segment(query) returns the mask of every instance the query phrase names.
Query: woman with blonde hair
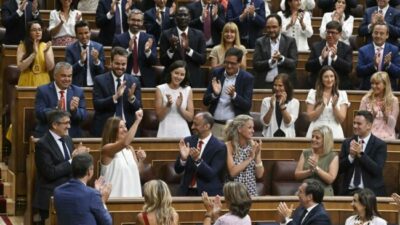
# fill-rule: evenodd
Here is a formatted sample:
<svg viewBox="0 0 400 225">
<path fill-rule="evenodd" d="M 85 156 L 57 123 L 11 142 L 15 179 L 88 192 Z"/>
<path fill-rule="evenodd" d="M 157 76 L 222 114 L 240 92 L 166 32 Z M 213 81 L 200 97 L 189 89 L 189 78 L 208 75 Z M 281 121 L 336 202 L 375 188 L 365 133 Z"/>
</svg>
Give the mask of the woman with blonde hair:
<svg viewBox="0 0 400 225">
<path fill-rule="evenodd" d="M 339 160 L 337 154 L 333 150 L 334 145 L 332 131 L 330 127 L 322 125 L 314 128 L 312 133 L 311 148 L 304 150 L 298 162 L 295 172 L 295 178 L 302 181 L 303 180 L 312 178 L 320 181 L 324 188 L 324 196 L 334 196 L 332 184 L 335 180 L 337 176 L 339 167 Z"/>
<path fill-rule="evenodd" d="M 391 84 L 389 76 L 386 72 L 377 72 L 372 75 L 370 80 L 371 82 L 371 88 L 366 95 L 363 96 L 360 106 L 359 110 L 366 110 L 371 112 L 374 116 L 374 120 L 372 126 L 372 133 L 376 136 L 383 140 L 396 139 L 395 127 L 397 122 L 397 118 L 399 113 L 399 106 L 397 97 L 393 95 Z"/>
<path fill-rule="evenodd" d="M 264 173 L 263 163 L 261 159 L 261 147 L 262 143 L 261 140 L 255 141 L 252 139 L 254 132 L 254 125 L 253 118 L 247 115 L 239 115 L 227 124 L 225 131 L 225 138 L 227 149 L 227 166 L 230 177 L 235 181 L 245 184 L 251 196 L 257 196 L 256 183 L 256 178 L 261 178 Z"/>
<path fill-rule="evenodd" d="M 101 146 L 101 174 L 107 182 L 112 184 L 113 187 L 109 197 L 142 197 L 140 176 L 139 172 L 143 169 L 146 156 L 145 152 L 140 149 L 136 152 L 130 144 L 133 140 L 139 125 L 143 117 L 143 112 L 140 108 L 135 114 L 137 118 L 128 131 L 125 124 L 125 121 L 118 117 L 110 117 L 106 122 L 103 131 Z"/>
<path fill-rule="evenodd" d="M 137 215 L 136 224 L 145 225 L 179 225 L 179 217 L 176 211 L 172 206 L 172 199 L 169 188 L 165 182 L 161 180 L 152 180 L 144 184 L 143 190 L 144 202 L 143 211 Z"/>
<path fill-rule="evenodd" d="M 229 22 L 224 25 L 221 36 L 222 34 L 221 42 L 220 44 L 213 47 L 210 53 L 209 58 L 211 63 L 211 67 L 213 68 L 218 67 L 223 65 L 225 57 L 225 53 L 229 48 L 234 47 L 240 49 L 243 53 L 243 55 L 240 67 L 244 69 L 246 68 L 246 58 L 247 50 L 240 42 L 240 37 L 239 30 L 236 24 L 232 22 Z"/>
</svg>

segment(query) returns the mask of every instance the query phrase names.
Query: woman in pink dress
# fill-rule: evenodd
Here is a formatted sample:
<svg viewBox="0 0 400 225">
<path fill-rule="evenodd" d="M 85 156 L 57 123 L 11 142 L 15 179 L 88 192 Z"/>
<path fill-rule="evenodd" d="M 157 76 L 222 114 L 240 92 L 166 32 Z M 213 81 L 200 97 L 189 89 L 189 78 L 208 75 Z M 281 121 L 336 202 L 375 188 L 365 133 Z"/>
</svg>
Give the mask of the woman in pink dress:
<svg viewBox="0 0 400 225">
<path fill-rule="evenodd" d="M 370 82 L 371 82 L 371 88 L 366 95 L 362 98 L 359 110 L 367 110 L 371 112 L 374 116 L 374 121 L 372 127 L 372 133 L 381 139 L 385 140 L 396 139 L 395 128 L 399 112 L 399 108 L 398 99 L 393 94 L 390 81 L 389 76 L 386 72 L 377 72 L 372 75 Z"/>
</svg>

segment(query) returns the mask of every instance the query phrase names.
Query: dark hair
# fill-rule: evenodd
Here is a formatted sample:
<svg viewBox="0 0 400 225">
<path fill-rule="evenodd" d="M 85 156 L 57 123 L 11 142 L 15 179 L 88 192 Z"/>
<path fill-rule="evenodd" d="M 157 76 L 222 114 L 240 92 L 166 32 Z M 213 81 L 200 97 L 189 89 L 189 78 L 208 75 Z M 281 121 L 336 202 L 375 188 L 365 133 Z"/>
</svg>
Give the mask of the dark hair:
<svg viewBox="0 0 400 225">
<path fill-rule="evenodd" d="M 328 71 L 332 71 L 335 77 L 335 83 L 333 87 L 332 88 L 332 93 L 331 91 L 332 96 L 336 95 L 339 96 L 339 89 L 338 91 L 339 83 L 339 77 L 337 73 L 333 67 L 328 65 L 326 65 L 321 68 L 321 69 L 316 80 L 315 87 L 316 94 L 315 99 L 315 104 L 314 108 L 316 108 L 319 104 L 323 102 L 323 93 L 325 86 L 324 88 L 323 81 L 323 77 L 324 73 Z"/>
<path fill-rule="evenodd" d="M 62 0 L 56 0 L 55 8 L 57 11 L 61 11 L 62 9 L 62 5 L 60 1 Z M 74 1 L 72 0 L 70 7 L 71 12 L 72 11 L 76 9 L 77 7 L 77 5 L 78 1 Z"/>
<path fill-rule="evenodd" d="M 89 23 L 85 20 L 81 20 L 76 22 L 74 27 L 75 31 L 76 34 L 78 29 L 79 28 L 84 27 L 88 27 L 90 31 L 90 28 Z"/>
<path fill-rule="evenodd" d="M 310 195 L 311 193 L 313 200 L 313 202 L 317 203 L 321 203 L 323 200 L 324 194 L 324 190 L 322 185 L 320 182 L 320 181 L 313 179 L 308 179 L 303 182 L 306 183 L 305 192 L 306 195 Z"/>
<path fill-rule="evenodd" d="M 389 26 L 384 22 L 378 21 L 380 22 L 378 22 L 373 25 L 372 24 L 371 31 L 374 32 L 375 27 L 380 25 L 381 26 L 385 26 L 387 30 L 387 33 L 389 33 Z"/>
<path fill-rule="evenodd" d="M 25 49 L 25 53 L 22 58 L 21 61 L 24 60 L 30 56 L 33 52 L 34 51 L 33 46 L 34 46 L 32 38 L 30 34 L 30 30 L 33 24 L 38 24 L 41 26 L 42 32 L 42 39 L 43 37 L 43 23 L 42 25 L 41 21 L 35 20 L 29 22 L 28 23 L 26 27 L 24 41 L 23 41 Z M 32 68 L 34 62 L 33 60 L 29 67 Z"/>
<path fill-rule="evenodd" d="M 377 201 L 374 192 L 367 188 L 365 188 L 357 191 L 354 195 L 358 195 L 358 199 L 361 204 L 365 207 L 365 216 L 367 220 L 372 220 L 373 216 L 380 216 L 380 215 L 377 209 Z"/>
<path fill-rule="evenodd" d="M 106 122 L 103 129 L 102 136 L 101 148 L 105 145 L 109 143 L 112 143 L 116 141 L 118 133 L 119 125 L 122 120 L 120 117 L 109 117 Z"/>
<path fill-rule="evenodd" d="M 225 53 L 224 59 L 225 58 L 227 58 L 229 56 L 235 56 L 237 57 L 237 61 L 239 64 L 242 60 L 243 55 L 243 51 L 237 48 L 233 47 L 229 48 Z"/>
<path fill-rule="evenodd" d="M 189 83 L 190 76 L 189 71 L 188 71 L 186 62 L 182 60 L 175 60 L 168 68 L 168 69 L 166 77 L 166 83 L 170 83 L 172 79 L 172 71 L 178 68 L 184 68 L 185 70 L 185 76 L 181 83 L 180 84 L 181 87 L 185 87 L 190 84 Z"/>
<path fill-rule="evenodd" d="M 82 178 L 86 175 L 88 171 L 93 165 L 93 157 L 88 153 L 84 153 L 80 154 L 77 154 L 77 155 L 73 157 L 71 164 L 72 170 L 72 177 L 76 179 Z"/>
<path fill-rule="evenodd" d="M 368 123 L 372 124 L 374 120 L 374 117 L 370 111 L 364 110 L 360 110 L 358 111 L 357 111 L 355 116 L 363 116 L 366 120 Z"/>
<path fill-rule="evenodd" d="M 52 129 L 52 124 L 60 122 L 62 118 L 67 117 L 71 117 L 70 113 L 66 111 L 58 109 L 55 109 L 47 113 L 47 117 L 48 125 L 49 129 Z"/>
<path fill-rule="evenodd" d="M 115 47 L 113 47 L 111 51 L 111 61 L 115 60 L 114 59 L 114 56 L 117 55 L 123 56 L 127 58 L 128 58 L 128 54 L 127 50 L 121 47 L 117 46 Z"/>
<path fill-rule="evenodd" d="M 274 78 L 273 83 L 277 80 L 281 80 L 284 86 L 285 90 L 285 91 L 287 94 L 286 102 L 285 103 L 289 102 L 293 97 L 293 87 L 290 81 L 289 75 L 284 73 L 280 73 L 282 74 L 279 74 Z M 274 94 L 274 89 L 272 89 L 273 91 Z"/>
<path fill-rule="evenodd" d="M 252 201 L 249 193 L 246 187 L 243 183 L 237 182 L 227 182 L 224 186 L 223 191 L 226 202 L 229 203 L 229 209 L 232 214 L 237 216 L 241 218 L 245 217 L 248 214 L 251 207 Z"/>
<path fill-rule="evenodd" d="M 347 20 L 349 17 L 351 13 L 350 7 L 348 7 L 348 5 L 347 0 L 345 2 L 346 6 L 344 10 L 344 20 Z M 339 0 L 335 0 L 334 3 L 337 4 L 335 3 Z"/>
<path fill-rule="evenodd" d="M 268 15 L 266 18 L 266 22 L 271 18 L 275 18 L 278 22 L 280 28 L 282 25 L 282 20 L 280 16 L 275 13 L 272 14 Z"/>
<path fill-rule="evenodd" d="M 337 21 L 331 20 L 333 21 L 328 22 L 326 25 L 326 30 L 330 29 L 334 29 L 338 31 L 339 33 L 342 32 L 342 25 Z"/>
<path fill-rule="evenodd" d="M 287 18 L 291 16 L 292 14 L 291 9 L 289 5 L 289 1 L 294 1 L 292 0 L 285 0 L 285 10 L 283 10 L 283 14 L 285 18 Z M 301 9 L 299 9 L 298 12 L 303 12 L 303 10 Z"/>
<path fill-rule="evenodd" d="M 204 123 L 205 124 L 203 125 L 208 124 L 210 125 L 210 129 L 212 128 L 214 123 L 214 119 L 211 113 L 207 112 L 201 112 L 197 113 L 197 115 L 201 115 L 203 119 Z"/>
</svg>

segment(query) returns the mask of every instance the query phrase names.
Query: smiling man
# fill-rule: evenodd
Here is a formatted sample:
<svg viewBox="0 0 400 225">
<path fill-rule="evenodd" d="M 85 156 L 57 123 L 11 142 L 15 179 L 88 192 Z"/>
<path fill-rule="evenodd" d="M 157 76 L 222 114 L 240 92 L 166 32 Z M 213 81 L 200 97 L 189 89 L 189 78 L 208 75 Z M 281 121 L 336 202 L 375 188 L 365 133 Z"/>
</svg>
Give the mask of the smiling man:
<svg viewBox="0 0 400 225">
<path fill-rule="evenodd" d="M 72 137 L 82 137 L 82 132 L 79 124 L 85 119 L 87 114 L 86 109 L 85 97 L 84 96 L 83 89 L 72 84 L 72 76 L 73 70 L 71 65 L 66 62 L 58 62 L 54 69 L 54 82 L 38 87 L 36 95 L 35 108 L 35 114 L 38 121 L 35 131 L 35 137 L 41 137 L 48 129 L 48 125 L 47 114 L 51 111 L 57 108 L 70 113 L 71 115 L 71 123 L 69 129 L 69 135 Z"/>
</svg>

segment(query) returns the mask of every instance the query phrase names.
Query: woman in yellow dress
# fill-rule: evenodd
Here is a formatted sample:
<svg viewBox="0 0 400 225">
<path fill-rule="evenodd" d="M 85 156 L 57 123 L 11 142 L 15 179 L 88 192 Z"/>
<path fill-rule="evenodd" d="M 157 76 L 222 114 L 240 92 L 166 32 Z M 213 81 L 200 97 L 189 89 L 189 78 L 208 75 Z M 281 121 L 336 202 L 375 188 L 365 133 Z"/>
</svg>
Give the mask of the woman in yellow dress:
<svg viewBox="0 0 400 225">
<path fill-rule="evenodd" d="M 42 28 L 41 24 L 37 21 L 33 21 L 28 24 L 26 34 L 25 40 L 18 45 L 17 54 L 17 65 L 20 71 L 21 71 L 18 83 L 18 86 L 32 86 L 36 87 L 50 82 L 50 77 L 48 72 L 52 70 L 54 66 L 54 56 L 53 51 L 51 46 L 51 42 L 46 42 L 48 43 L 41 42 L 42 36 Z"/>
</svg>

